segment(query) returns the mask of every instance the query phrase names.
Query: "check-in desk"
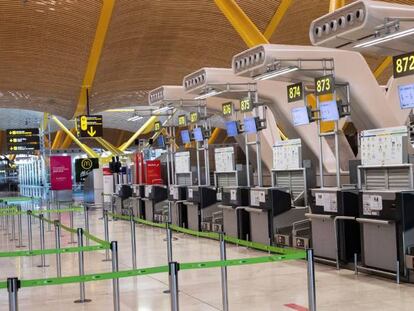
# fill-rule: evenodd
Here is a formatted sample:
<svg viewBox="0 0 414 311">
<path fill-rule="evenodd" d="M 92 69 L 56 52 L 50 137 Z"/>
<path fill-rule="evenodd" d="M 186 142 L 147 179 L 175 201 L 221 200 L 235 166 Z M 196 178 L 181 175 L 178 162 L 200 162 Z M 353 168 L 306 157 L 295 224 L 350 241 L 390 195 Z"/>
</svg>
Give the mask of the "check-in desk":
<svg viewBox="0 0 414 311">
<path fill-rule="evenodd" d="M 311 227 L 312 247 L 315 255 L 320 261 L 335 262 L 339 269 L 339 264 L 346 264 L 354 261 L 354 254 L 360 254 L 360 228 L 356 220 L 358 216 L 358 190 L 354 189 L 336 188 L 320 188 L 311 190 L 313 198 L 311 206 L 311 213 L 305 215 L 311 220 Z"/>
<path fill-rule="evenodd" d="M 201 231 L 201 230 L 210 231 L 209 225 L 215 213 L 219 211 L 217 204 L 216 195 L 216 191 L 215 187 L 209 186 L 188 186 L 187 191 L 187 200 L 185 204 L 187 208 L 188 228 L 192 230 Z"/>
<path fill-rule="evenodd" d="M 168 199 L 172 205 L 171 206 L 171 220 L 172 224 L 182 227 L 187 227 L 188 223 L 187 211 L 187 207 L 184 203 L 187 199 L 187 186 L 179 185 L 170 185 L 168 193 Z"/>
<path fill-rule="evenodd" d="M 164 185 L 145 185 L 145 191 L 143 199 L 145 203 L 145 219 L 149 221 L 164 222 L 166 215 L 168 221 L 168 213 L 167 192 L 167 187 Z M 167 215 L 164 214 L 167 212 Z"/>
<path fill-rule="evenodd" d="M 143 184 L 134 184 L 133 186 L 132 184 L 133 193 L 131 199 L 132 203 L 131 204 L 132 208 L 133 216 L 138 218 L 145 219 L 145 202 L 143 199 L 145 196 L 145 185 Z"/>
</svg>

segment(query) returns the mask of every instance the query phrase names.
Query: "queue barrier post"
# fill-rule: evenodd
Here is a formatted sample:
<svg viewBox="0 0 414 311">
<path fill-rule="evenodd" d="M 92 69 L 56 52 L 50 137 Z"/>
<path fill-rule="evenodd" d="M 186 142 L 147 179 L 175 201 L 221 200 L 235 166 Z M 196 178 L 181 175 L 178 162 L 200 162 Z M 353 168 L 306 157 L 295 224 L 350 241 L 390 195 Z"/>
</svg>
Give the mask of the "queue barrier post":
<svg viewBox="0 0 414 311">
<path fill-rule="evenodd" d="M 51 219 L 51 213 L 49 212 L 51 208 L 50 207 L 50 200 L 48 197 L 47 201 L 47 205 L 46 206 L 48 213 L 47 211 L 47 215 L 48 219 Z M 48 230 L 46 231 L 51 232 L 51 224 L 52 223 L 48 222 Z"/>
<path fill-rule="evenodd" d="M 222 265 L 221 270 L 221 279 L 222 293 L 222 297 L 223 311 L 228 311 L 229 309 L 228 294 L 228 286 L 227 271 L 227 267 Z M 220 233 L 219 238 L 220 236 L 220 260 L 223 261 L 227 260 L 226 249 L 226 243 L 224 237 L 225 233 Z"/>
<path fill-rule="evenodd" d="M 169 265 L 169 287 L 170 297 L 171 307 L 171 311 L 179 311 L 179 295 L 178 282 L 178 278 L 179 264 L 176 262 L 169 262 L 168 267 Z"/>
<path fill-rule="evenodd" d="M 308 307 L 309 311 L 316 311 L 316 300 L 315 279 L 314 260 L 314 256 L 313 249 L 307 249 L 306 251 L 307 265 L 307 270 L 308 292 L 308 302 L 309 306 Z"/>
<path fill-rule="evenodd" d="M 137 264 L 136 245 L 136 230 L 134 217 L 131 210 L 130 220 L 131 236 L 131 242 L 132 260 L 132 265 L 133 269 L 135 269 L 137 268 Z"/>
<path fill-rule="evenodd" d="M 17 246 L 15 247 L 19 248 L 22 248 L 26 246 L 24 245 L 23 244 L 23 234 L 22 221 L 21 206 L 19 206 L 17 207 L 18 215 L 18 230 L 19 236 L 18 240 L 19 242 Z"/>
<path fill-rule="evenodd" d="M 77 231 L 78 247 L 81 248 L 78 253 L 79 269 L 79 276 L 84 276 L 85 273 L 84 268 L 84 251 L 81 249 L 84 247 L 83 242 L 83 229 L 78 227 Z M 78 303 L 86 303 L 91 301 L 90 299 L 86 299 L 85 296 L 85 284 L 84 282 L 80 282 L 80 299 L 73 302 Z"/>
<path fill-rule="evenodd" d="M 44 218 L 43 214 L 40 214 L 39 216 L 39 220 L 40 238 L 40 247 L 42 251 L 45 250 L 45 231 L 44 222 Z M 46 265 L 45 255 L 43 252 L 41 255 L 41 264 L 37 266 L 40 267 L 46 267 L 49 265 Z"/>
<path fill-rule="evenodd" d="M 171 224 L 172 223 L 168 222 L 166 224 L 166 230 L 167 252 L 168 263 L 172 262 L 173 255 L 172 244 L 172 235 Z"/>
<path fill-rule="evenodd" d="M 54 221 L 55 235 L 55 247 L 56 249 L 60 249 L 61 248 L 61 244 L 60 240 L 61 232 L 60 222 L 57 220 Z M 56 253 L 56 263 L 57 273 L 57 277 L 61 277 L 62 276 L 61 267 L 61 255 L 60 253 Z"/>
<path fill-rule="evenodd" d="M 69 212 L 70 218 L 70 228 L 73 229 L 74 229 L 74 216 L 73 211 L 71 211 Z M 69 244 L 75 244 L 74 238 L 74 234 L 73 231 L 71 231 L 70 236 L 70 240 Z"/>
<path fill-rule="evenodd" d="M 29 210 L 27 212 L 27 219 L 28 237 L 29 251 L 32 251 L 33 249 L 33 241 L 32 224 L 32 212 L 33 211 Z"/>
<path fill-rule="evenodd" d="M 119 284 L 119 280 L 118 278 L 114 278 L 112 279 L 113 285 L 113 297 L 114 311 L 120 311 L 120 295 Z M 117 241 L 113 241 L 111 242 L 112 262 L 112 272 L 117 272 L 119 271 L 118 252 L 118 246 Z"/>
<path fill-rule="evenodd" d="M 18 291 L 20 287 L 20 282 L 18 278 L 8 278 L 7 281 L 7 287 L 9 303 L 9 311 L 18 311 Z"/>
<path fill-rule="evenodd" d="M 84 208 L 84 219 L 85 231 L 88 232 L 89 232 L 89 210 L 87 205 L 85 203 Z M 86 237 L 86 245 L 89 246 L 90 244 L 90 242 L 89 237 Z"/>
<path fill-rule="evenodd" d="M 108 211 L 106 210 L 103 211 L 104 225 L 104 234 L 105 240 L 107 243 L 111 243 L 109 241 L 109 232 L 108 215 Z M 109 250 L 107 247 L 105 250 L 105 259 L 102 261 L 110 261 Z"/>
</svg>

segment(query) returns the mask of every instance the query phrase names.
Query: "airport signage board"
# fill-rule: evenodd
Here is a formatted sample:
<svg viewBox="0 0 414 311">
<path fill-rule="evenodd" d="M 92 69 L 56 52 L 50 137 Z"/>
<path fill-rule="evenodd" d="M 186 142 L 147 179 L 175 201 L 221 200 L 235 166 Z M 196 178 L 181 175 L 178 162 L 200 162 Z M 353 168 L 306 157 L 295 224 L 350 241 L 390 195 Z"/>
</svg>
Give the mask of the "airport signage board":
<svg viewBox="0 0 414 311">
<path fill-rule="evenodd" d="M 224 116 L 229 116 L 233 114 L 233 106 L 232 102 L 227 102 L 229 103 L 223 103 L 222 106 L 222 112 Z"/>
<path fill-rule="evenodd" d="M 160 130 L 161 130 L 162 126 L 161 127 L 161 122 L 158 121 L 154 123 L 154 131 L 157 132 Z"/>
<path fill-rule="evenodd" d="M 8 153 L 13 154 L 33 154 L 40 149 L 40 144 L 39 129 L 35 128 L 30 129 L 9 129 L 6 131 L 7 147 Z"/>
<path fill-rule="evenodd" d="M 334 76 L 332 75 L 327 75 L 321 77 L 315 78 L 315 92 L 316 96 L 327 94 L 332 94 L 334 91 L 335 87 L 335 83 Z"/>
<path fill-rule="evenodd" d="M 76 120 L 76 126 L 77 134 L 79 138 L 91 138 L 102 137 L 103 135 L 103 119 L 102 115 L 81 115 L 83 116 L 79 116 Z"/>
<path fill-rule="evenodd" d="M 394 78 L 397 78 L 414 74 L 414 52 L 410 52 L 405 54 L 399 55 L 393 57 L 393 74 Z"/>
<path fill-rule="evenodd" d="M 249 112 L 253 110 L 253 105 L 251 99 L 248 97 L 246 97 L 240 100 L 240 111 L 244 113 L 245 112 Z"/>
<path fill-rule="evenodd" d="M 190 115 L 190 122 L 193 123 L 197 123 L 199 118 L 198 112 L 191 112 Z"/>
<path fill-rule="evenodd" d="M 187 119 L 186 115 L 179 115 L 178 118 L 178 126 L 183 127 L 185 127 L 187 124 Z"/>
<path fill-rule="evenodd" d="M 50 156 L 50 170 L 51 190 L 57 191 L 62 190 L 72 190 L 72 165 L 71 156 Z"/>
<path fill-rule="evenodd" d="M 295 102 L 301 100 L 303 100 L 304 97 L 303 92 L 303 84 L 301 83 L 295 83 L 297 84 L 292 84 L 287 86 L 287 91 L 288 103 Z"/>
<path fill-rule="evenodd" d="M 80 159 L 76 159 L 75 164 L 75 178 L 77 183 L 83 183 L 90 172 L 94 169 L 100 168 L 99 167 L 99 160 L 96 158 L 84 158 Z"/>
</svg>

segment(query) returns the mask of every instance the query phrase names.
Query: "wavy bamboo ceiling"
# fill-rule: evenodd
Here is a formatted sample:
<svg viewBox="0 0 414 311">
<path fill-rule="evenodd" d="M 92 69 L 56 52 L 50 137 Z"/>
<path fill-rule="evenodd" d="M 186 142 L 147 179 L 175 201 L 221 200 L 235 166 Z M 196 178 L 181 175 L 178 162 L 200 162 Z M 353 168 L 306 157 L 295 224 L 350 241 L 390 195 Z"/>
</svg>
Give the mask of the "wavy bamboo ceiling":
<svg viewBox="0 0 414 311">
<path fill-rule="evenodd" d="M 92 91 L 91 105 L 94 111 L 100 111 L 104 109 L 145 103 L 148 90 L 167 84 L 181 84 L 183 76 L 204 66 L 229 67 L 232 56 L 247 47 L 212 0 L 116 0 L 115 6 Z M 21 108 L 50 112 L 70 119 L 75 110 L 99 16 L 102 0 L 7 0 L 0 3 L 0 107 Z M 270 42 L 292 44 L 309 44 L 308 26 L 312 20 L 328 12 L 329 0 L 294 0 Z M 265 30 L 281 0 L 237 0 L 240 6 L 261 31 Z M 366 59 L 372 68 L 376 68 L 383 59 L 371 57 Z M 392 2 L 414 4 L 414 0 L 401 0 Z M 380 81 L 385 82 L 390 74 L 387 70 Z"/>
</svg>

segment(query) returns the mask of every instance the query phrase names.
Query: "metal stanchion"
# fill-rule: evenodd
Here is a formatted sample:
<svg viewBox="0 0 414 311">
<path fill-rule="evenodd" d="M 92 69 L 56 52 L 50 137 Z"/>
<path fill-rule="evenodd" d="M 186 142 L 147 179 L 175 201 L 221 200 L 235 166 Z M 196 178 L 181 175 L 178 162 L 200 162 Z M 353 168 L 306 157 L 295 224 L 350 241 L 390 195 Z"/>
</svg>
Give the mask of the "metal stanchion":
<svg viewBox="0 0 414 311">
<path fill-rule="evenodd" d="M 5 235 L 8 236 L 9 236 L 10 232 L 9 227 L 9 215 L 6 215 L 6 231 Z"/>
<path fill-rule="evenodd" d="M 57 220 L 54 221 L 55 235 L 55 247 L 56 249 L 60 249 L 61 247 L 60 237 L 61 233 L 60 230 L 61 232 L 60 222 Z M 57 277 L 61 277 L 62 276 L 61 267 L 61 255 L 60 253 L 56 253 L 56 263 L 57 273 Z"/>
<path fill-rule="evenodd" d="M 111 198 L 111 212 L 113 216 L 112 215 L 112 220 L 115 221 L 117 220 L 115 216 L 114 217 L 115 213 L 115 208 L 114 195 L 112 195 Z"/>
<path fill-rule="evenodd" d="M 32 211 L 30 210 L 28 210 L 27 213 L 27 221 L 28 233 L 28 237 L 29 251 L 31 251 L 33 250 L 32 233 L 32 218 L 31 220 L 32 215 Z"/>
<path fill-rule="evenodd" d="M 49 220 L 51 219 L 51 215 L 49 211 L 50 211 L 50 201 L 51 200 L 47 199 L 47 203 L 46 207 L 48 212 L 47 211 L 47 216 Z M 49 232 L 53 231 L 51 229 L 51 224 L 52 223 L 48 222 L 48 227 L 47 231 Z"/>
<path fill-rule="evenodd" d="M 172 231 L 170 227 L 170 222 L 168 222 L 167 224 L 166 222 L 166 226 L 167 242 L 167 256 L 169 264 L 171 262 L 172 262 L 173 253 L 172 250 Z"/>
<path fill-rule="evenodd" d="M 23 242 L 23 234 L 22 221 L 21 206 L 18 206 L 18 213 L 19 211 L 18 217 L 18 221 L 19 239 L 18 237 L 19 242 L 17 246 L 15 247 L 20 248 L 24 247 L 26 246 L 22 244 Z"/>
<path fill-rule="evenodd" d="M 10 241 L 14 241 L 16 240 L 15 227 L 15 216 L 13 213 L 11 216 L 11 237 Z"/>
<path fill-rule="evenodd" d="M 57 210 L 61 210 L 60 209 L 60 203 L 57 199 L 56 202 L 56 206 Z M 61 213 L 58 211 L 57 215 L 58 213 L 58 219 L 60 223 L 61 221 Z"/>
<path fill-rule="evenodd" d="M 109 243 L 109 232 L 108 217 L 108 213 L 105 209 L 103 213 L 104 221 L 104 231 L 105 241 Z M 109 250 L 107 249 L 105 249 L 105 259 L 102 261 L 110 261 L 109 252 Z"/>
<path fill-rule="evenodd" d="M 74 218 L 73 211 L 71 211 L 69 212 L 70 216 L 70 228 L 73 229 L 74 229 Z M 70 234 L 70 242 L 67 244 L 75 244 L 76 242 L 74 240 L 74 235 L 72 231 Z"/>
<path fill-rule="evenodd" d="M 16 278 L 8 278 L 7 281 L 7 285 L 9 304 L 9 311 L 18 311 L 18 291 L 20 287 L 20 281 Z"/>
<path fill-rule="evenodd" d="M 308 307 L 309 311 L 316 311 L 316 298 L 315 281 L 314 260 L 313 249 L 308 249 L 306 250 L 307 254 L 307 270 L 308 292 L 308 302 L 309 306 Z"/>
<path fill-rule="evenodd" d="M 91 300 L 85 298 L 85 284 L 84 282 L 80 282 L 80 299 L 73 302 L 78 303 L 83 303 L 90 302 Z M 83 276 L 85 272 L 84 269 L 84 254 L 83 250 L 78 251 L 79 269 L 79 276 Z M 83 248 L 83 229 L 78 227 L 77 232 L 78 247 Z"/>
<path fill-rule="evenodd" d="M 120 309 L 120 299 L 119 284 L 119 280 L 118 278 L 114 278 L 113 280 L 112 278 L 113 286 L 113 297 L 114 311 L 119 311 Z M 118 259 L 118 246 L 116 241 L 112 241 L 111 243 L 112 261 L 112 272 L 118 272 L 119 268 Z"/>
<path fill-rule="evenodd" d="M 44 229 L 45 231 L 44 224 L 44 218 L 43 214 L 40 214 L 39 217 L 40 238 L 40 244 L 41 250 L 44 250 L 45 248 L 45 234 Z M 45 254 L 41 254 L 41 264 L 37 266 L 40 267 L 47 267 L 45 259 Z"/>
<path fill-rule="evenodd" d="M 167 265 L 169 265 L 169 281 L 171 309 L 171 311 L 179 311 L 179 301 L 178 278 L 179 264 L 176 262 L 171 262 Z"/>
<path fill-rule="evenodd" d="M 136 230 L 134 218 L 131 211 L 130 219 L 131 235 L 131 243 L 132 259 L 132 263 L 133 269 L 136 269 L 137 267 L 136 245 Z"/>
<path fill-rule="evenodd" d="M 84 208 L 84 218 L 85 232 L 86 230 L 89 234 L 89 214 L 88 207 L 85 203 Z M 89 246 L 89 242 L 90 242 L 88 237 L 86 237 L 86 245 Z"/>
<path fill-rule="evenodd" d="M 221 277 L 222 293 L 222 297 L 223 311 L 229 311 L 228 292 L 227 271 L 227 267 L 222 265 L 221 270 Z M 220 260 L 223 261 L 227 260 L 226 251 L 226 245 L 224 237 L 224 233 L 220 233 Z"/>
</svg>

